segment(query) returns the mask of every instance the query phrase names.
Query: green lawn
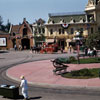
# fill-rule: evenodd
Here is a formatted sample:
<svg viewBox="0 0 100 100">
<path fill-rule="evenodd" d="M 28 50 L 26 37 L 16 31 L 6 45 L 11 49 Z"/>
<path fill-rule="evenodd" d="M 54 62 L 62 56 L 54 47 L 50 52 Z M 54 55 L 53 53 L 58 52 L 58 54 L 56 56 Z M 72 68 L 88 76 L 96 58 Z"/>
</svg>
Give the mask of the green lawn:
<svg viewBox="0 0 100 100">
<path fill-rule="evenodd" d="M 100 56 L 99 58 L 95 57 L 93 58 L 89 57 L 91 58 L 86 58 L 80 59 L 80 64 L 84 64 L 95 63 L 100 63 Z M 77 64 L 77 60 L 73 61 L 70 63 L 74 64 Z"/>
<path fill-rule="evenodd" d="M 62 73 L 62 77 L 68 78 L 79 79 L 86 79 L 99 77 L 100 72 L 100 68 L 87 69 L 85 68 L 86 69 L 76 70 L 78 71 L 73 71 L 63 74 Z"/>
<path fill-rule="evenodd" d="M 67 72 L 69 73 L 62 74 L 62 77 L 69 78 L 82 79 L 94 78 L 99 77 L 100 69 L 100 68 L 95 68 L 95 65 L 93 69 L 83 69 L 75 71 Z M 100 63 L 100 57 L 92 57 L 88 58 L 84 58 L 80 59 L 80 64 L 85 64 L 96 63 Z M 60 58 L 60 61 L 64 63 L 65 61 L 65 63 L 76 64 L 78 63 L 77 59 L 73 59 L 75 58 L 73 57 L 72 56 L 70 61 L 68 58 Z"/>
</svg>

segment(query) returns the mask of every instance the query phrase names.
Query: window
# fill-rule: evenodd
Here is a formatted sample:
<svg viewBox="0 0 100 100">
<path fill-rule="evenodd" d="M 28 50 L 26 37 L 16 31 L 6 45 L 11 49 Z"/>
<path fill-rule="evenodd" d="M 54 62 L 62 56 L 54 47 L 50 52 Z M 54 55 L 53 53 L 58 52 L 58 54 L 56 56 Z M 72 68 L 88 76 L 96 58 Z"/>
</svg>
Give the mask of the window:
<svg viewBox="0 0 100 100">
<path fill-rule="evenodd" d="M 52 36 L 53 32 L 53 29 L 50 29 L 50 33 Z"/>
<path fill-rule="evenodd" d="M 62 29 L 62 34 L 64 34 L 64 29 Z"/>
<path fill-rule="evenodd" d="M 41 28 L 38 29 L 39 33 L 41 33 Z"/>
<path fill-rule="evenodd" d="M 43 27 L 42 29 L 42 33 L 45 33 L 45 29 Z"/>
<path fill-rule="evenodd" d="M 26 36 L 27 34 L 27 28 L 24 28 L 23 31 L 23 36 Z"/>
<path fill-rule="evenodd" d="M 59 29 L 59 34 L 61 34 L 61 29 Z"/>
<path fill-rule="evenodd" d="M 26 27 L 26 25 L 23 26 Z"/>
<path fill-rule="evenodd" d="M 92 35 L 94 31 L 93 28 L 94 27 L 91 27 L 91 31 Z"/>
<path fill-rule="evenodd" d="M 74 29 L 72 27 L 71 29 L 71 34 L 75 33 L 74 32 Z"/>
<path fill-rule="evenodd" d="M 83 31 L 83 28 L 80 28 L 80 32 L 82 35 Z"/>
<path fill-rule="evenodd" d="M 98 27 L 98 32 L 100 32 L 100 27 Z"/>
</svg>

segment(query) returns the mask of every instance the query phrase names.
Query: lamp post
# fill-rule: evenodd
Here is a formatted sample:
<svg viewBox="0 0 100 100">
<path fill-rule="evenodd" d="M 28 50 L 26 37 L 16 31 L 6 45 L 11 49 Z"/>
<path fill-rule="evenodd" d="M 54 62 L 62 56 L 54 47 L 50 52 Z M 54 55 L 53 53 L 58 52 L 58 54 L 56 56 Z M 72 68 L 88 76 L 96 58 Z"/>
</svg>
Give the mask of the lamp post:
<svg viewBox="0 0 100 100">
<path fill-rule="evenodd" d="M 79 65 L 80 63 L 79 55 L 80 49 L 80 36 L 79 38 L 80 34 L 79 32 L 76 32 L 76 36 L 73 38 L 76 42 L 77 54 L 77 61 Z"/>
<path fill-rule="evenodd" d="M 79 65 L 80 63 L 79 55 L 80 49 L 80 41 L 78 40 L 76 41 L 77 45 L 77 59 Z"/>
</svg>

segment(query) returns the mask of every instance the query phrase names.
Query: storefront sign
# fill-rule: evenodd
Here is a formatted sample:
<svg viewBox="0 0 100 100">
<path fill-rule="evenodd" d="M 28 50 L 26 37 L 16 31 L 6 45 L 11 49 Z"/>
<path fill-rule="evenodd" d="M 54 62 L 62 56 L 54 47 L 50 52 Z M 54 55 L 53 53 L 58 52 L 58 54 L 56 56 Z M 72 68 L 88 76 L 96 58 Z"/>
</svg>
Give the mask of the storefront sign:
<svg viewBox="0 0 100 100">
<path fill-rule="evenodd" d="M 7 46 L 7 39 L 5 38 L 1 38 L 0 36 L 0 46 Z"/>
</svg>

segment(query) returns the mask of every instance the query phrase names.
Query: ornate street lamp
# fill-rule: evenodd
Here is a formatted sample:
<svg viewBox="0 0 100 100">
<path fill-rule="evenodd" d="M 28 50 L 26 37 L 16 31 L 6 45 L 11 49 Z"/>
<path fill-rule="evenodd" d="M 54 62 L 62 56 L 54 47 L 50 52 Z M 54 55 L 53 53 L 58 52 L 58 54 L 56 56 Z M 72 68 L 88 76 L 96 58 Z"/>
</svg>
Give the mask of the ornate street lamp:
<svg viewBox="0 0 100 100">
<path fill-rule="evenodd" d="M 81 38 L 80 37 L 80 33 L 78 32 L 76 32 L 76 36 L 72 39 L 76 41 L 77 53 L 77 59 L 79 65 L 80 63 L 79 57 L 80 47 L 80 42 Z"/>
</svg>

